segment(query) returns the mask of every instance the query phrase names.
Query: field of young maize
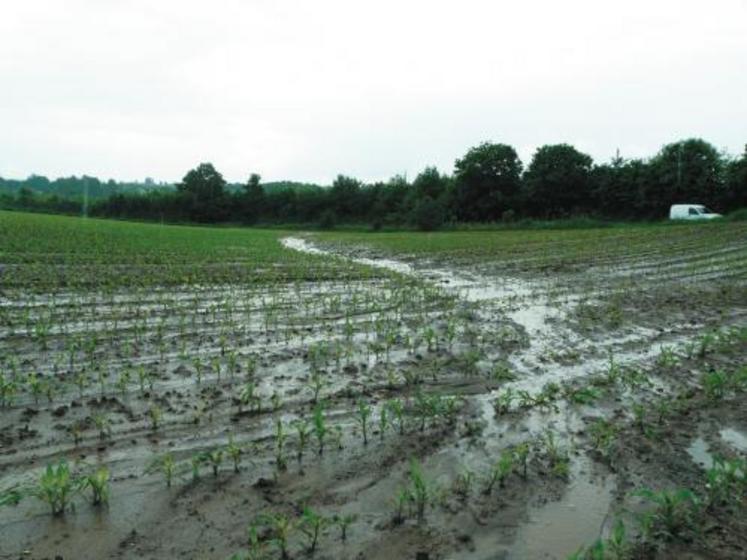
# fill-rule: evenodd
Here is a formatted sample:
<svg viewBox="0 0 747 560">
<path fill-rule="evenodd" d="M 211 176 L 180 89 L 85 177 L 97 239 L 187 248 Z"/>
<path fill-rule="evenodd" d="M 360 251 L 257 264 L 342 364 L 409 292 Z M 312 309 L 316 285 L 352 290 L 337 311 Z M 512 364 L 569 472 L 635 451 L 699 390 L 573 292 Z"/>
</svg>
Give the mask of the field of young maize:
<svg viewBox="0 0 747 560">
<path fill-rule="evenodd" d="M 721 223 L 678 226 L 630 226 L 590 230 L 478 231 L 432 233 L 293 233 L 268 230 L 166 226 L 0 212 L 0 559 L 212 558 L 523 559 L 745 558 L 747 542 L 747 224 Z"/>
</svg>

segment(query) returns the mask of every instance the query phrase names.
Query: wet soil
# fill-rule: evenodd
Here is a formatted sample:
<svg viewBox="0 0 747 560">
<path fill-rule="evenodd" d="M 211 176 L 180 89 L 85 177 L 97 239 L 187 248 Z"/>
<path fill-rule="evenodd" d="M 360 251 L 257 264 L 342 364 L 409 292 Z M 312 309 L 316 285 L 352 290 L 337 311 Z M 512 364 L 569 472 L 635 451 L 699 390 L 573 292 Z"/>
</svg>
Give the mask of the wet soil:
<svg viewBox="0 0 747 560">
<path fill-rule="evenodd" d="M 0 299 L 0 364 L 18 389 L 0 410 L 0 490 L 33 486 L 46 464 L 65 458 L 80 473 L 105 464 L 112 476 L 109 506 L 91 506 L 88 491 L 75 497 L 75 510 L 53 517 L 43 502 L 30 497 L 0 511 L 0 558 L 229 558 L 233 553 L 247 554 L 247 526 L 261 515 L 286 515 L 296 526 L 288 540 L 291 557 L 308 556 L 301 518 L 306 507 L 324 516 L 356 515 L 344 542 L 337 527 L 325 527 L 314 558 L 564 558 L 597 539 L 609 537 L 616 519 L 627 520 L 632 557 L 741 558 L 747 549 L 742 519 L 717 506 L 706 513 L 707 531 L 681 542 L 642 543 L 629 510 L 644 507 L 630 492 L 638 488 L 686 488 L 704 492 L 704 470 L 713 456 L 744 457 L 747 428 L 743 393 L 730 394 L 716 402 L 704 396 L 700 376 L 715 369 L 733 372 L 744 365 L 747 347 L 739 338 L 704 343 L 705 336 L 747 326 L 745 280 L 736 281 L 726 263 L 697 278 L 637 261 L 635 275 L 612 263 L 533 278 L 504 274 L 485 263 L 405 262 L 366 252 L 332 254 L 306 239 L 286 239 L 286 247 L 386 269 L 393 274 L 378 279 L 288 283 L 270 287 L 232 284 L 149 290 L 39 294 L 9 291 Z M 313 419 L 315 379 L 322 379 L 318 394 L 330 433 L 322 455 L 312 434 L 301 461 L 294 422 Z M 413 484 L 409 474 L 413 458 L 421 465 L 429 495 L 422 520 L 409 501 L 399 509 L 396 498 Z M 229 440 L 243 448 L 238 473 L 226 454 L 215 475 L 203 459 L 195 479 L 191 459 L 228 446 Z M 499 458 L 527 445 L 526 472 L 516 466 L 487 492 L 488 480 Z M 601 452 L 594 430 L 600 418 L 615 423 L 615 442 Z M 148 467 L 168 453 L 177 462 L 172 486 Z M 395 399 L 403 404 L 403 428 L 390 413 L 383 432 L 379 421 L 386 404 Z M 651 410 L 651 432 L 644 434 L 634 419 L 633 406 L 640 402 Z M 268 558 L 280 558 L 269 527 L 258 529 Z M 356 411 L 362 401 L 372 409 L 366 444 Z M 687 394 L 687 405 L 658 416 L 663 401 Z M 278 468 L 277 422 L 288 436 L 282 452 L 288 469 Z M 435 396 L 453 412 L 427 413 L 424 396 Z M 496 412 L 494 401 L 509 392 L 515 396 L 506 410 Z M 241 402 L 248 383 L 258 399 Z M 549 433 L 556 439 L 558 460 L 546 440 Z M 595 396 L 591 403 L 578 397 L 591 387 Z M 155 428 L 150 411 L 155 408 L 163 415 Z M 36 393 L 30 375 L 45 381 Z"/>
</svg>

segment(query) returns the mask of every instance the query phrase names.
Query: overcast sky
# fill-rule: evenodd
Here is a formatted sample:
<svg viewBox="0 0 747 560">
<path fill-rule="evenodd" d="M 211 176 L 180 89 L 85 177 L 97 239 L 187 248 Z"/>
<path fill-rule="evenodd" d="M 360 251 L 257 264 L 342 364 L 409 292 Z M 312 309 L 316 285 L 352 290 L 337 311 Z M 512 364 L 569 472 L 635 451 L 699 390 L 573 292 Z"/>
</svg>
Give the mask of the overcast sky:
<svg viewBox="0 0 747 560">
<path fill-rule="evenodd" d="M 230 181 L 243 181 L 255 170 L 266 180 L 285 179 L 329 182 L 339 172 L 372 181 L 405 172 L 412 176 L 429 164 L 451 173 L 455 159 L 483 140 L 514 144 L 526 165 L 538 145 L 568 141 L 600 161 L 608 161 L 619 147 L 623 157 L 650 156 L 668 141 L 698 135 L 733 153 L 741 153 L 747 140 L 747 0 L 520 1 L 426 1 L 136 0 L 3 0 L 0 9 L 0 176 L 20 178 L 35 172 L 52 177 L 83 173 L 104 178 L 177 180 L 200 161 L 211 161 Z"/>
</svg>

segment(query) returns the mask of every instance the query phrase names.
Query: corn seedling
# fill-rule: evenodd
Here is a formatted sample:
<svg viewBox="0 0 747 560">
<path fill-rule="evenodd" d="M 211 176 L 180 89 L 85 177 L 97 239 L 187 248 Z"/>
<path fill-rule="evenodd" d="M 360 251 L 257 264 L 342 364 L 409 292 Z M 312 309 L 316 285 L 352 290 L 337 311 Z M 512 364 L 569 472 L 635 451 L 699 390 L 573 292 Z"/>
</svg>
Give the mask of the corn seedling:
<svg viewBox="0 0 747 560">
<path fill-rule="evenodd" d="M 84 478 L 84 483 L 85 487 L 90 488 L 92 492 L 92 501 L 93 505 L 99 505 L 108 503 L 110 474 L 108 469 L 105 467 L 101 467 Z"/>
<path fill-rule="evenodd" d="M 604 419 L 599 419 L 592 425 L 590 430 L 592 438 L 594 449 L 602 455 L 608 462 L 611 458 L 618 429 L 612 422 Z"/>
<path fill-rule="evenodd" d="M 205 463 L 206 457 L 204 453 L 197 453 L 190 458 L 190 463 L 192 478 L 193 483 L 196 483 L 201 478 L 201 474 L 200 470 L 201 466 Z"/>
<path fill-rule="evenodd" d="M 240 471 L 240 466 L 242 454 L 242 449 L 234 442 L 233 436 L 229 436 L 228 442 L 226 446 L 225 450 L 227 454 L 231 459 L 233 463 L 234 472 L 237 473 Z"/>
<path fill-rule="evenodd" d="M 513 389 L 507 388 L 497 396 L 493 403 L 493 407 L 495 411 L 496 415 L 501 415 L 506 414 L 510 412 L 511 406 L 515 398 L 515 394 Z"/>
<path fill-rule="evenodd" d="M 412 503 L 413 498 L 409 488 L 401 488 L 395 496 L 394 502 L 396 507 L 394 521 L 397 525 L 403 522 L 405 518 L 405 507 Z"/>
<path fill-rule="evenodd" d="M 0 406 L 4 408 L 12 405 L 17 391 L 17 383 L 8 377 L 2 372 L 0 372 Z"/>
<path fill-rule="evenodd" d="M 152 404 L 148 410 L 147 414 L 150 422 L 151 428 L 153 431 L 157 431 L 161 423 L 163 415 L 161 408 L 158 405 Z"/>
<path fill-rule="evenodd" d="M 285 433 L 282 421 L 279 418 L 276 422 L 275 442 L 276 460 L 276 466 L 278 471 L 285 471 L 287 468 L 287 463 L 284 452 L 285 442 L 287 438 L 287 434 Z"/>
<path fill-rule="evenodd" d="M 302 533 L 307 537 L 308 543 L 308 553 L 313 554 L 316 550 L 320 534 L 329 523 L 328 519 L 318 514 L 306 506 L 303 511 L 302 518 L 299 527 Z"/>
<path fill-rule="evenodd" d="M 388 417 L 387 408 L 386 404 L 381 406 L 379 415 L 378 419 L 379 429 L 379 434 L 381 439 L 383 440 L 385 436 L 386 430 L 388 429 L 389 423 Z"/>
<path fill-rule="evenodd" d="M 51 464 L 46 467 L 36 484 L 30 491 L 30 495 L 48 504 L 53 515 L 63 515 L 66 510 L 71 504 L 71 499 L 84 487 L 84 483 L 83 479 L 78 478 L 73 475 L 66 461 L 62 460 L 55 464 Z"/>
<path fill-rule="evenodd" d="M 516 374 L 511 370 L 508 364 L 502 362 L 495 365 L 493 369 L 490 377 L 495 381 L 500 382 L 508 382 L 516 380 L 517 378 Z"/>
<path fill-rule="evenodd" d="M 312 431 L 308 421 L 304 419 L 300 419 L 293 422 L 293 426 L 296 430 L 298 438 L 297 459 L 299 463 L 302 463 L 305 450 Z"/>
<path fill-rule="evenodd" d="M 662 346 L 660 348 L 660 352 L 656 359 L 656 363 L 660 368 L 665 369 L 670 369 L 676 366 L 680 362 L 672 347 Z"/>
<path fill-rule="evenodd" d="M 599 539 L 592 545 L 588 547 L 582 547 L 576 552 L 568 557 L 568 560 L 626 560 L 631 558 L 631 546 L 626 540 L 626 531 L 624 523 L 619 520 L 614 526 L 609 538 L 606 540 Z"/>
<path fill-rule="evenodd" d="M 23 493 L 18 486 L 14 486 L 5 490 L 0 491 L 0 507 L 9 506 L 13 506 L 18 505 L 23 498 Z"/>
<path fill-rule="evenodd" d="M 312 373 L 309 385 L 309 389 L 311 390 L 312 394 L 312 401 L 315 405 L 318 401 L 321 393 L 324 388 L 327 384 L 322 374 L 317 371 Z"/>
<path fill-rule="evenodd" d="M 392 414 L 397 422 L 398 428 L 400 435 L 404 435 L 405 430 L 404 419 L 404 407 L 402 402 L 398 399 L 393 399 L 386 402 L 386 407 Z"/>
<path fill-rule="evenodd" d="M 555 432 L 550 430 L 546 430 L 540 440 L 541 444 L 544 448 L 544 453 L 548 460 L 551 469 L 554 475 L 565 478 L 569 472 L 569 461 L 567 451 L 559 445 Z"/>
<path fill-rule="evenodd" d="M 340 530 L 340 538 L 342 542 L 346 542 L 347 538 L 347 532 L 349 527 L 358 520 L 358 516 L 354 514 L 345 515 L 335 514 L 332 518 L 332 523 L 336 525 Z"/>
<path fill-rule="evenodd" d="M 75 420 L 69 428 L 69 433 L 73 436 L 74 444 L 77 447 L 81 441 L 85 426 L 82 420 Z"/>
<path fill-rule="evenodd" d="M 160 472 L 163 474 L 167 487 L 171 487 L 172 482 L 175 472 L 176 464 L 172 454 L 170 452 L 158 457 L 157 457 L 150 463 L 145 472 L 148 474 L 155 472 Z"/>
<path fill-rule="evenodd" d="M 253 408 L 258 414 L 261 410 L 260 409 L 261 406 L 259 397 L 255 394 L 256 388 L 254 382 L 245 383 L 239 392 L 237 401 L 238 411 L 241 415 L 244 406 L 249 406 L 251 411 Z"/>
<path fill-rule="evenodd" d="M 653 504 L 654 508 L 641 516 L 640 520 L 643 531 L 646 536 L 656 538 L 662 538 L 669 540 L 679 537 L 686 531 L 694 528 L 700 505 L 698 497 L 689 489 L 683 489 L 655 491 L 645 488 L 634 492 L 635 495 L 644 499 Z"/>
<path fill-rule="evenodd" d="M 741 505 L 747 491 L 747 461 L 743 459 L 726 460 L 720 457 L 714 457 L 713 466 L 706 471 L 706 487 L 709 506 L 726 505 L 732 502 L 736 505 Z"/>
<path fill-rule="evenodd" d="M 702 375 L 702 384 L 708 399 L 712 401 L 716 401 L 722 399 L 726 396 L 728 385 L 728 378 L 725 372 L 721 371 L 711 371 Z"/>
<path fill-rule="evenodd" d="M 262 521 L 269 526 L 272 534 L 272 539 L 279 551 L 282 559 L 285 560 L 289 559 L 288 546 L 288 541 L 295 527 L 295 523 L 285 515 L 281 514 L 273 514 L 271 515 L 265 515 L 261 517 Z"/>
<path fill-rule="evenodd" d="M 530 447 L 528 443 L 524 442 L 516 446 L 513 450 L 513 454 L 514 464 L 521 467 L 521 476 L 525 479 L 527 478 L 528 464 L 528 460 L 530 451 Z"/>
<path fill-rule="evenodd" d="M 368 445 L 367 431 L 368 425 L 368 421 L 370 417 L 371 413 L 371 408 L 363 399 L 359 399 L 357 403 L 357 414 L 356 419 L 360 426 L 362 431 L 362 436 L 364 441 L 364 445 Z"/>
<path fill-rule="evenodd" d="M 475 476 L 474 472 L 468 469 L 465 469 L 459 473 L 454 481 L 453 488 L 455 493 L 459 496 L 465 499 L 471 495 L 475 480 Z"/>
<path fill-rule="evenodd" d="M 205 461 L 210 464 L 214 477 L 217 477 L 220 467 L 222 464 L 224 456 L 224 453 L 222 449 L 216 449 L 204 453 L 204 457 Z"/>
<path fill-rule="evenodd" d="M 503 452 L 500 458 L 493 466 L 487 478 L 487 485 L 484 491 L 485 494 L 490 495 L 492 492 L 496 481 L 502 489 L 505 485 L 505 481 L 512 471 L 514 466 L 514 455 L 510 452 Z"/>
<path fill-rule="evenodd" d="M 99 438 L 102 440 L 106 439 L 111 436 L 111 421 L 108 416 L 104 413 L 95 413 L 92 418 L 95 426 L 99 432 Z"/>
<path fill-rule="evenodd" d="M 318 451 L 319 455 L 322 455 L 324 451 L 325 440 L 328 432 L 324 415 L 323 403 L 317 403 L 313 413 L 313 425 L 314 433 L 318 443 Z"/>
<path fill-rule="evenodd" d="M 426 480 L 423 474 L 421 465 L 415 459 L 411 459 L 410 464 L 410 471 L 409 475 L 411 484 L 411 489 L 410 494 L 414 502 L 416 508 L 418 521 L 423 521 L 425 514 L 425 508 L 433 493 L 433 489 L 430 482 Z"/>
</svg>

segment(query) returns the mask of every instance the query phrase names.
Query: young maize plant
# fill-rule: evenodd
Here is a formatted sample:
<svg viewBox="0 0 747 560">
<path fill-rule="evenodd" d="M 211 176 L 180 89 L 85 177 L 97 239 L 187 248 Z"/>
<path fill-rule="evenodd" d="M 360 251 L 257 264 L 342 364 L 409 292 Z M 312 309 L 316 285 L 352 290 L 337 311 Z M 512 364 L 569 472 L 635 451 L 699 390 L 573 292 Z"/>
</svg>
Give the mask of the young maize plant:
<svg viewBox="0 0 747 560">
<path fill-rule="evenodd" d="M 590 430 L 594 448 L 606 461 L 611 461 L 616 441 L 616 436 L 619 429 L 610 421 L 603 419 L 599 419 L 592 425 Z"/>
<path fill-rule="evenodd" d="M 163 415 L 161 408 L 157 404 L 152 404 L 149 408 L 147 413 L 150 423 L 152 431 L 157 431 L 161 423 Z"/>
<path fill-rule="evenodd" d="M 400 524 L 404 522 L 405 518 L 405 507 L 410 505 L 413 501 L 413 497 L 409 488 L 402 488 L 397 493 L 394 499 L 394 502 L 396 507 L 394 521 L 395 524 Z"/>
<path fill-rule="evenodd" d="M 154 472 L 160 472 L 163 474 L 167 487 L 170 488 L 172 484 L 173 477 L 175 473 L 176 464 L 172 453 L 168 452 L 163 455 L 152 460 L 148 467 L 146 468 L 145 473 L 150 474 Z"/>
<path fill-rule="evenodd" d="M 496 415 L 501 415 L 509 413 L 511 409 L 511 406 L 516 397 L 514 390 L 509 387 L 499 394 L 493 402 L 493 405 Z"/>
<path fill-rule="evenodd" d="M 149 373 L 142 364 L 137 369 L 137 373 L 139 388 L 141 396 L 145 394 L 145 388 L 146 382 L 150 387 L 152 391 L 152 384 L 151 377 Z"/>
<path fill-rule="evenodd" d="M 240 470 L 240 466 L 242 454 L 242 449 L 234 441 L 233 436 L 229 436 L 228 442 L 226 446 L 225 450 L 228 456 L 232 459 L 234 471 L 237 474 Z"/>
<path fill-rule="evenodd" d="M 569 463 L 568 452 L 558 444 L 555 432 L 548 429 L 543 434 L 539 441 L 540 445 L 544 447 L 544 453 L 547 458 L 553 473 L 557 476 L 563 478 L 567 477 L 569 473 Z"/>
<path fill-rule="evenodd" d="M 275 444 L 276 442 L 276 465 L 278 473 L 287 470 L 287 461 L 285 457 L 284 450 L 287 434 L 285 433 L 282 421 L 279 418 L 276 422 Z"/>
<path fill-rule="evenodd" d="M 245 559 L 235 556 L 236 560 L 262 560 L 266 559 L 266 548 L 267 550 L 266 542 L 260 538 L 257 528 L 257 521 L 251 523 L 247 529 L 247 541 L 248 546 L 247 555 Z"/>
<path fill-rule="evenodd" d="M 313 554 L 316 550 L 320 535 L 329 523 L 328 519 L 316 513 L 306 506 L 303 511 L 302 518 L 299 527 L 302 533 L 307 537 L 308 543 L 308 553 Z"/>
<path fill-rule="evenodd" d="M 714 457 L 714 465 L 706 471 L 706 488 L 709 507 L 733 504 L 737 506 L 743 505 L 747 488 L 747 460 L 741 459 L 726 460 L 720 457 Z"/>
<path fill-rule="evenodd" d="M 272 535 L 272 539 L 279 551 L 282 560 L 287 560 L 290 558 L 288 550 L 289 543 L 289 539 L 296 527 L 296 523 L 284 514 L 268 514 L 260 516 L 260 520 L 264 525 L 269 526 Z"/>
<path fill-rule="evenodd" d="M 462 498 L 465 499 L 469 498 L 472 492 L 475 480 L 475 475 L 473 471 L 465 468 L 463 471 L 458 474 L 453 484 L 453 489 L 456 494 Z"/>
<path fill-rule="evenodd" d="M 73 436 L 74 444 L 77 447 L 81 441 L 83 433 L 85 429 L 84 421 L 80 419 L 73 422 L 68 429 L 71 435 Z"/>
<path fill-rule="evenodd" d="M 92 417 L 94 424 L 99 431 L 99 438 L 102 440 L 106 439 L 111 436 L 111 421 L 108 416 L 104 413 L 95 413 Z"/>
<path fill-rule="evenodd" d="M 206 460 L 205 453 L 197 453 L 191 457 L 190 461 L 192 476 L 192 480 L 195 484 L 200 478 L 200 468 Z"/>
<path fill-rule="evenodd" d="M 318 451 L 319 455 L 323 455 L 325 442 L 328 431 L 325 420 L 323 404 L 320 402 L 315 406 L 313 414 L 313 423 L 314 433 L 318 443 Z"/>
<path fill-rule="evenodd" d="M 210 464 L 213 472 L 213 476 L 217 478 L 220 467 L 223 461 L 224 455 L 223 449 L 216 449 L 209 451 L 204 454 L 205 461 Z"/>
<path fill-rule="evenodd" d="M 338 450 L 343 450 L 343 443 L 342 445 L 343 438 L 343 428 L 339 425 L 335 425 L 330 433 L 333 439 L 333 443 Z"/>
<path fill-rule="evenodd" d="M 409 475 L 411 483 L 410 495 L 415 504 L 418 521 L 423 522 L 425 515 L 425 509 L 434 492 L 430 482 L 427 481 L 423 474 L 421 466 L 417 460 L 411 458 L 410 465 L 410 471 Z"/>
<path fill-rule="evenodd" d="M 364 445 L 368 445 L 367 431 L 368 425 L 368 421 L 370 417 L 371 413 L 371 408 L 363 399 L 359 399 L 357 403 L 357 414 L 356 419 L 361 427 Z"/>
<path fill-rule="evenodd" d="M 106 467 L 100 467 L 84 478 L 84 485 L 92 490 L 92 504 L 97 505 L 108 504 L 110 472 Z"/>
<path fill-rule="evenodd" d="M 530 451 L 530 447 L 528 443 L 524 442 L 516 446 L 513 450 L 513 456 L 515 464 L 521 466 L 521 474 L 522 478 L 527 479 L 528 461 Z"/>
<path fill-rule="evenodd" d="M 612 532 L 607 540 L 598 539 L 591 546 L 587 547 L 582 546 L 579 550 L 569 556 L 567 560 L 626 560 L 631 558 L 631 546 L 626 539 L 626 530 L 623 522 L 620 519 L 614 526 Z"/>
<path fill-rule="evenodd" d="M 495 484 L 497 481 L 502 489 L 505 487 L 505 481 L 513 470 L 514 466 L 514 455 L 510 452 L 504 451 L 497 462 L 493 465 L 487 478 L 487 485 L 484 491 L 486 495 L 491 495 Z"/>
<path fill-rule="evenodd" d="M 322 391 L 327 384 L 327 383 L 322 374 L 318 371 L 314 371 L 311 376 L 309 384 L 309 388 L 312 393 L 312 403 L 316 404 L 319 400 Z"/>
<path fill-rule="evenodd" d="M 389 423 L 386 404 L 383 404 L 380 409 L 379 418 L 378 416 L 379 431 L 380 439 L 384 439 L 387 430 L 389 425 Z"/>
<path fill-rule="evenodd" d="M 30 495 L 48 504 L 51 509 L 52 514 L 56 516 L 63 515 L 70 505 L 74 495 L 83 489 L 85 484 L 84 480 L 73 475 L 66 461 L 62 460 L 55 464 L 49 464 L 41 475 L 35 486 L 29 491 Z"/>
<path fill-rule="evenodd" d="M 303 460 L 303 456 L 309 440 L 312 430 L 307 419 L 298 419 L 293 422 L 293 426 L 296 430 L 298 438 L 297 457 L 298 463 L 301 464 Z"/>
<path fill-rule="evenodd" d="M 683 534 L 696 528 L 697 518 L 700 511 L 700 501 L 696 494 L 688 489 L 654 491 L 644 487 L 632 494 L 641 497 L 653 504 L 654 508 L 642 514 L 639 519 L 642 534 L 647 541 L 649 538 L 669 540 L 683 536 Z"/>
<path fill-rule="evenodd" d="M 13 505 L 14 506 L 19 504 L 23 497 L 23 492 L 18 486 L 14 486 L 5 490 L 0 490 L 0 507 Z"/>
<path fill-rule="evenodd" d="M 34 404 L 38 405 L 40 396 L 45 392 L 43 380 L 41 376 L 36 373 L 29 373 L 26 382 L 29 391 L 32 395 L 34 400 Z"/>
<path fill-rule="evenodd" d="M 14 380 L 7 376 L 2 372 L 0 372 L 0 407 L 4 408 L 12 405 L 17 391 L 17 384 Z"/>
<path fill-rule="evenodd" d="M 336 514 L 332 517 L 332 523 L 339 527 L 340 531 L 340 537 L 342 542 L 346 542 L 347 538 L 347 532 L 349 527 L 358 520 L 358 516 L 355 514 L 344 515 Z"/>
<path fill-rule="evenodd" d="M 392 414 L 397 422 L 399 434 L 403 436 L 405 432 L 404 413 L 404 406 L 401 400 L 397 399 L 393 399 L 386 402 L 386 407 Z"/>
</svg>

